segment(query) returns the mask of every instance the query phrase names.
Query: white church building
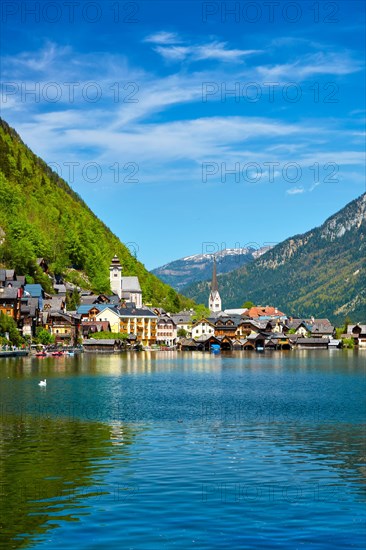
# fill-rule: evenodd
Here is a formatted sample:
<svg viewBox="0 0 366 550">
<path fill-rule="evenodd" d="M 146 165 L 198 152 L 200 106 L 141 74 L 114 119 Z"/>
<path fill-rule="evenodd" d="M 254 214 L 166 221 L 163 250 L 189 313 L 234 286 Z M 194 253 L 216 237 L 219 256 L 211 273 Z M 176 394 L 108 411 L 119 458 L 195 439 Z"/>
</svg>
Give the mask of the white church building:
<svg viewBox="0 0 366 550">
<path fill-rule="evenodd" d="M 115 255 L 112 260 L 110 267 L 110 284 L 112 292 L 117 295 L 121 300 L 125 300 L 127 302 L 133 302 L 137 308 L 142 308 L 142 292 L 139 281 L 138 276 L 122 276 L 122 266 L 117 256 Z"/>
<path fill-rule="evenodd" d="M 213 268 L 213 272 L 211 286 L 211 291 L 209 297 L 208 308 L 209 306 L 210 311 L 214 313 L 222 311 L 222 307 L 221 298 L 218 289 L 217 275 L 216 268 L 216 259 L 214 258 Z"/>
</svg>

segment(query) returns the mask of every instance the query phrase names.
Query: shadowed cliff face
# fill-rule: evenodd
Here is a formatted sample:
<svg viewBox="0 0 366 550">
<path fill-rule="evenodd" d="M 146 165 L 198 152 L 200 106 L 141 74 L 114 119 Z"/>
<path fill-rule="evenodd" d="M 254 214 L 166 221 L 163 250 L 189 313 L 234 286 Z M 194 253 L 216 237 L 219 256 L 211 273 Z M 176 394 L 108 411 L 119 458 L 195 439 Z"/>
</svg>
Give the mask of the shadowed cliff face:
<svg viewBox="0 0 366 550">
<path fill-rule="evenodd" d="M 342 323 L 347 314 L 356 322 L 364 320 L 366 304 L 366 275 L 364 259 L 366 252 L 365 228 L 366 224 L 366 193 L 329 218 L 322 226 L 301 235 L 296 235 L 279 244 L 248 265 L 225 275 L 219 276 L 219 289 L 224 308 L 239 307 L 246 299 L 261 305 L 270 304 L 293 316 L 306 317 L 329 317 L 334 323 Z M 209 288 L 209 281 L 192 285 L 185 290 L 186 295 L 200 301 L 207 299 Z"/>
</svg>

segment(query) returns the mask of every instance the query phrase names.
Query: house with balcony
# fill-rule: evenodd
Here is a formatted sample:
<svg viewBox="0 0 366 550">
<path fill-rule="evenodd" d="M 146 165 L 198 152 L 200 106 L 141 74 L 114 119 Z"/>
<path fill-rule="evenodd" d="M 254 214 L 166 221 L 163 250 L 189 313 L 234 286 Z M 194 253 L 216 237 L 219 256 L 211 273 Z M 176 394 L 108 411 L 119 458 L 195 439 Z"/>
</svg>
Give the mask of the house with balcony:
<svg viewBox="0 0 366 550">
<path fill-rule="evenodd" d="M 139 308 L 128 306 L 130 307 L 119 307 L 117 310 L 119 317 L 119 332 L 128 334 L 129 336 L 135 335 L 138 342 L 145 346 L 156 344 L 157 330 L 157 323 L 158 317 L 153 311 L 147 308 Z"/>
<path fill-rule="evenodd" d="M 228 338 L 233 340 L 236 339 L 238 323 L 240 322 L 240 316 L 235 316 L 227 317 L 219 316 L 215 321 L 214 325 L 215 331 L 214 333 L 217 338 Z"/>
<path fill-rule="evenodd" d="M 55 343 L 65 345 L 76 345 L 78 341 L 80 325 L 80 319 L 78 316 L 70 315 L 66 313 L 58 312 L 50 312 L 48 318 L 45 328 L 49 330 L 51 334 L 55 336 Z"/>
<path fill-rule="evenodd" d="M 172 346 L 176 344 L 177 334 L 177 327 L 173 319 L 166 315 L 158 317 L 157 321 L 156 330 L 156 342 L 159 344 L 163 344 L 168 346 Z"/>
</svg>

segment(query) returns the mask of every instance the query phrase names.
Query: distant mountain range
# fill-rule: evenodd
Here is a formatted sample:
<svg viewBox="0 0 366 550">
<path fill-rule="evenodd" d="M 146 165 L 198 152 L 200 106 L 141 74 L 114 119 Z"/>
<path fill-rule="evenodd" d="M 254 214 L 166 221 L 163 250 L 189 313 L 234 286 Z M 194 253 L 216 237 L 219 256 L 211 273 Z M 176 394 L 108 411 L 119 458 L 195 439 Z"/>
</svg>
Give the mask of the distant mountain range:
<svg viewBox="0 0 366 550">
<path fill-rule="evenodd" d="M 216 258 L 218 274 L 228 273 L 243 266 L 259 257 L 272 247 L 267 246 L 257 249 L 252 247 L 225 249 L 214 254 L 197 254 L 179 259 L 150 271 L 167 284 L 168 284 L 180 292 L 186 287 L 194 283 L 210 279 L 212 274 L 212 269 L 213 257 Z"/>
<path fill-rule="evenodd" d="M 224 308 L 239 307 L 248 299 L 258 305 L 273 305 L 285 312 L 297 317 L 328 317 L 335 323 L 341 324 L 348 314 L 354 322 L 366 321 L 366 272 L 365 268 L 366 248 L 366 192 L 328 219 L 322 225 L 303 234 L 294 236 L 277 245 L 253 261 L 247 261 L 246 265 L 218 277 L 219 289 Z M 195 283 L 184 289 L 184 294 L 200 302 L 207 304 L 210 285 L 209 281 Z"/>
</svg>

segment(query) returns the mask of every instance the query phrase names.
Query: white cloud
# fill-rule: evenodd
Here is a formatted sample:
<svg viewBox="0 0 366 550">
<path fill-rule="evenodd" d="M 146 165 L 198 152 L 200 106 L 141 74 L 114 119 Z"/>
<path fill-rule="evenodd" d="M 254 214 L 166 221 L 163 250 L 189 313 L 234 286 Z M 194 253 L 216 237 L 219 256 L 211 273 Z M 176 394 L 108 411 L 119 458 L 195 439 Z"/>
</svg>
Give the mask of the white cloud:
<svg viewBox="0 0 366 550">
<path fill-rule="evenodd" d="M 231 49 L 227 48 L 227 44 L 223 42 L 214 42 L 196 47 L 192 57 L 196 60 L 203 60 L 214 59 L 224 61 L 242 61 L 242 58 L 249 55 L 257 54 L 261 52 L 260 50 L 249 50 Z"/>
<path fill-rule="evenodd" d="M 177 44 L 182 42 L 181 38 L 175 33 L 162 31 L 150 35 L 145 38 L 144 42 L 159 44 Z"/>
<path fill-rule="evenodd" d="M 191 52 L 191 48 L 186 46 L 174 46 L 166 47 L 158 46 L 154 48 L 154 51 L 160 55 L 165 59 L 169 61 L 182 61 L 189 56 Z"/>
<path fill-rule="evenodd" d="M 303 187 L 294 187 L 292 188 L 287 190 L 286 193 L 286 194 L 291 195 L 295 195 L 304 193 L 305 191 Z"/>
<path fill-rule="evenodd" d="M 229 64 L 221 64 L 217 67 L 194 72 L 186 70 L 175 72 L 164 77 L 130 66 L 125 57 L 109 54 L 79 54 L 53 45 L 38 52 L 20 54 L 11 61 L 6 59 L 7 77 L 13 77 L 20 66 L 23 77 L 31 86 L 38 77 L 32 63 L 36 59 L 43 59 L 44 70 L 41 83 L 54 80 L 61 82 L 79 81 L 78 91 L 88 82 L 95 80 L 103 90 L 103 96 L 98 103 L 89 103 L 84 100 L 71 103 L 65 100 L 56 105 L 31 102 L 23 103 L 14 96 L 9 97 L 9 119 L 35 152 L 50 162 L 59 162 L 86 159 L 110 166 L 117 162 L 138 162 L 144 170 L 145 180 L 158 185 L 184 177 L 193 181 L 199 180 L 202 162 L 226 163 L 229 169 L 237 163 L 257 162 L 266 171 L 264 163 L 279 162 L 274 174 L 276 181 L 281 179 L 283 166 L 289 162 L 296 162 L 303 168 L 302 177 L 313 177 L 314 171 L 308 169 L 316 162 L 320 162 L 321 182 L 332 172 L 324 166 L 334 160 L 347 172 L 349 166 L 362 167 L 365 157 L 351 141 L 358 138 L 348 119 L 299 119 L 291 123 L 277 110 L 276 117 L 222 116 L 225 109 L 221 104 L 220 91 L 211 99 L 216 109 L 204 110 L 202 100 L 202 83 L 207 82 L 230 82 L 234 79 L 254 81 L 257 68 L 236 67 L 234 77 Z M 157 47 L 175 53 L 170 55 L 188 59 L 224 59 L 233 60 L 253 54 L 255 50 L 231 50 L 225 42 L 212 42 L 196 47 L 178 44 L 172 48 Z M 132 81 L 138 85 L 137 103 L 128 103 L 122 99 L 129 90 L 123 91 L 123 84 Z M 287 191 L 289 195 L 303 193 L 308 187 L 301 178 L 297 186 Z M 121 100 L 115 103 L 111 89 L 115 82 L 120 82 Z M 236 113 L 249 112 L 242 103 L 236 106 Z M 164 36 L 159 39 L 168 43 L 173 37 Z M 62 64 L 51 62 L 58 56 L 63 60 Z M 23 65 L 16 65 L 16 59 L 23 60 Z M 345 138 L 349 147 L 344 149 Z"/>
<path fill-rule="evenodd" d="M 251 50 L 231 49 L 227 47 L 227 43 L 223 42 L 211 42 L 211 43 L 182 46 L 167 46 L 165 47 L 159 46 L 153 49 L 165 59 L 171 61 L 179 61 L 186 60 L 191 61 L 214 60 L 226 62 L 232 62 L 241 63 L 244 57 L 256 54 L 261 52 L 261 50 Z"/>
<path fill-rule="evenodd" d="M 45 46 L 40 50 L 33 52 L 23 52 L 17 56 L 7 57 L 3 58 L 3 62 L 9 65 L 18 72 L 25 70 L 28 70 L 37 73 L 41 73 L 50 69 L 59 60 L 70 55 L 71 51 L 70 47 L 61 47 L 51 42 L 47 42 Z"/>
<path fill-rule="evenodd" d="M 363 64 L 356 60 L 352 59 L 350 55 L 346 53 L 330 53 L 316 52 L 318 53 L 301 56 L 296 60 L 290 63 L 280 64 L 272 66 L 257 66 L 257 73 L 264 79 L 278 79 L 285 78 L 288 80 L 290 76 L 292 81 L 298 80 L 302 80 L 314 75 L 322 74 L 345 75 L 360 71 Z"/>
</svg>

